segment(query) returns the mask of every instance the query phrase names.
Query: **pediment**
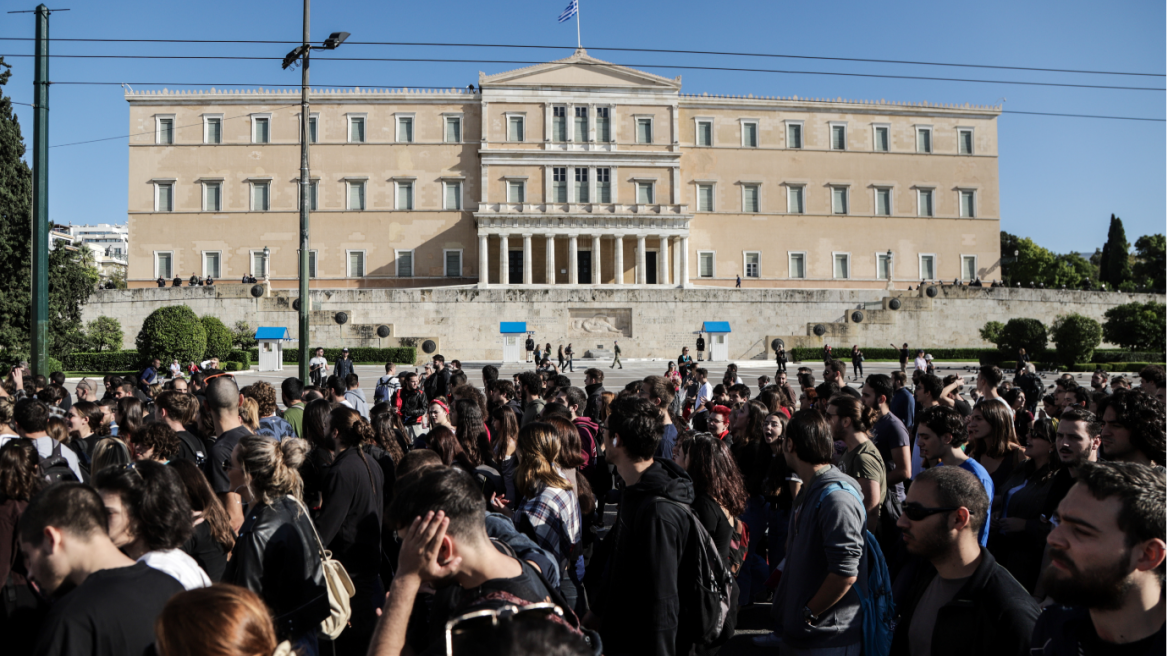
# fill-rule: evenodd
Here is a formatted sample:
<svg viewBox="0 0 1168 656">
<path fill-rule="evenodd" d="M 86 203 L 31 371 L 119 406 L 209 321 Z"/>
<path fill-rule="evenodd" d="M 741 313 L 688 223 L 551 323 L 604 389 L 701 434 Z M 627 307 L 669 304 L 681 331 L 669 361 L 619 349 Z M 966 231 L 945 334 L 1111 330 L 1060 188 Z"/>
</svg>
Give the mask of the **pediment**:
<svg viewBox="0 0 1168 656">
<path fill-rule="evenodd" d="M 506 86 L 559 87 L 621 88 L 645 87 L 677 91 L 681 85 L 681 76 L 671 79 L 603 61 L 590 56 L 581 48 L 568 58 L 492 75 L 480 74 L 479 83 L 481 87 Z"/>
</svg>

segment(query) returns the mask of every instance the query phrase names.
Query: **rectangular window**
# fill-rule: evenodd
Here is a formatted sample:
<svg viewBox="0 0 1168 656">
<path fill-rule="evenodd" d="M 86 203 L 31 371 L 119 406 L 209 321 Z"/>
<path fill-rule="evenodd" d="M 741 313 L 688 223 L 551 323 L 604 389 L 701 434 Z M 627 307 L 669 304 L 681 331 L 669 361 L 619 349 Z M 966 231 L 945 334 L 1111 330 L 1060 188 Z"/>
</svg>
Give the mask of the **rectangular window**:
<svg viewBox="0 0 1168 656">
<path fill-rule="evenodd" d="M 566 107 L 561 106 L 553 107 L 552 134 L 552 141 L 557 142 L 567 142 L 567 136 Z"/>
<path fill-rule="evenodd" d="M 836 150 L 846 150 L 846 126 L 842 125 L 831 125 L 831 149 Z"/>
<path fill-rule="evenodd" d="M 218 182 L 206 182 L 204 185 L 204 211 L 213 212 L 221 211 L 222 207 L 222 184 Z"/>
<path fill-rule="evenodd" d="M 412 181 L 396 182 L 396 201 L 395 206 L 397 210 L 414 210 L 414 185 Z"/>
<path fill-rule="evenodd" d="M 650 144 L 653 142 L 652 127 L 652 118 L 636 118 L 636 142 L 640 144 Z"/>
<path fill-rule="evenodd" d="M 317 250 L 309 250 L 309 272 L 308 274 L 310 278 L 317 278 Z"/>
<path fill-rule="evenodd" d="M 462 251 L 458 250 L 447 250 L 445 253 L 445 277 L 462 277 Z"/>
<path fill-rule="evenodd" d="M 266 144 L 270 142 L 270 119 L 266 117 L 255 117 L 253 120 L 253 143 L 260 144 Z"/>
<path fill-rule="evenodd" d="M 972 155 L 974 146 L 973 139 L 973 130 L 969 129 L 963 129 L 958 131 L 959 154 L 968 155 Z"/>
<path fill-rule="evenodd" d="M 586 168 L 575 168 L 574 175 L 574 201 L 578 203 L 585 203 L 589 202 L 589 170 Z"/>
<path fill-rule="evenodd" d="M 931 128 L 917 128 L 916 133 L 916 144 L 918 153 L 932 153 L 932 144 L 931 140 L 932 132 Z"/>
<path fill-rule="evenodd" d="M 877 126 L 874 130 L 874 150 L 878 152 L 889 152 L 890 148 L 889 127 L 883 126 Z"/>
<path fill-rule="evenodd" d="M 310 181 L 308 188 L 308 195 L 309 211 L 316 211 L 318 208 L 318 181 Z M 299 197 L 298 199 L 298 205 L 299 203 Z"/>
<path fill-rule="evenodd" d="M 802 279 L 806 277 L 806 270 L 805 261 L 806 255 L 803 253 L 789 253 L 789 278 L 794 279 Z"/>
<path fill-rule="evenodd" d="M 270 208 L 270 183 L 265 181 L 263 182 L 251 182 L 251 211 L 268 211 Z"/>
<path fill-rule="evenodd" d="M 524 117 L 520 116 L 508 116 L 508 134 L 507 139 L 511 142 L 524 142 Z"/>
<path fill-rule="evenodd" d="M 922 217 L 933 217 L 933 190 L 929 189 L 920 189 L 918 192 L 918 215 Z"/>
<path fill-rule="evenodd" d="M 346 183 L 348 187 L 347 200 L 347 210 L 365 210 L 365 181 L 350 181 Z"/>
<path fill-rule="evenodd" d="M 414 140 L 414 126 L 413 117 L 403 116 L 397 117 L 397 142 L 402 143 L 412 143 Z"/>
<path fill-rule="evenodd" d="M 789 123 L 787 126 L 787 148 L 794 149 L 800 149 L 803 147 L 802 132 L 802 124 L 796 123 Z"/>
<path fill-rule="evenodd" d="M 787 189 L 788 213 L 795 214 L 804 214 L 804 186 L 789 186 Z"/>
<path fill-rule="evenodd" d="M 445 204 L 444 209 L 449 210 L 462 210 L 462 183 L 459 181 L 446 181 L 444 184 L 444 200 Z"/>
<path fill-rule="evenodd" d="M 704 278 L 713 278 L 715 267 L 715 253 L 712 251 L 698 251 L 699 277 Z"/>
<path fill-rule="evenodd" d="M 579 142 L 585 142 L 589 141 L 588 111 L 588 107 L 574 107 L 575 118 L 574 125 L 574 141 Z"/>
<path fill-rule="evenodd" d="M 878 188 L 875 190 L 876 206 L 876 215 L 881 216 L 891 216 L 891 200 L 892 190 L 889 188 Z"/>
<path fill-rule="evenodd" d="M 697 129 L 696 142 L 697 146 L 712 146 L 712 121 L 699 121 L 697 124 Z"/>
<path fill-rule="evenodd" d="M 348 251 L 348 277 L 355 278 L 365 277 L 365 251 Z"/>
<path fill-rule="evenodd" d="M 759 252 L 746 252 L 744 255 L 744 273 L 746 278 L 760 278 L 760 262 L 761 256 Z"/>
<path fill-rule="evenodd" d="M 833 255 L 833 277 L 836 279 L 849 279 L 850 257 L 848 254 L 842 254 L 838 253 Z"/>
<path fill-rule="evenodd" d="M 596 108 L 596 138 L 598 142 L 607 143 L 612 141 L 611 136 L 610 108 L 606 107 Z"/>
<path fill-rule="evenodd" d="M 310 143 L 313 144 L 317 143 L 318 139 L 318 117 L 310 116 L 309 123 L 308 138 Z"/>
<path fill-rule="evenodd" d="M 174 118 L 158 118 L 157 144 L 172 145 L 174 142 Z"/>
<path fill-rule="evenodd" d="M 221 276 L 221 252 L 203 252 L 203 273 L 205 277 L 209 277 L 213 279 L 219 279 Z"/>
<path fill-rule="evenodd" d="M 758 147 L 758 124 L 753 122 L 744 122 L 742 125 L 742 143 L 743 147 L 752 148 Z"/>
<path fill-rule="evenodd" d="M 217 117 L 213 118 L 207 117 L 204 124 L 205 129 L 204 140 L 205 144 L 220 144 L 222 137 L 221 125 L 222 119 Z"/>
<path fill-rule="evenodd" d="M 400 250 L 396 252 L 396 266 L 397 276 L 404 278 L 413 277 L 413 250 Z"/>
<path fill-rule="evenodd" d="M 848 214 L 848 189 L 845 187 L 831 187 L 832 203 L 832 213 L 842 215 Z"/>
<path fill-rule="evenodd" d="M 714 185 L 709 184 L 698 185 L 698 211 L 705 212 L 714 212 Z"/>
<path fill-rule="evenodd" d="M 349 116 L 349 137 L 348 141 L 351 143 L 365 143 L 365 117 Z"/>
<path fill-rule="evenodd" d="M 522 181 L 508 181 L 507 192 L 507 200 L 511 203 L 525 203 L 525 183 Z"/>
<path fill-rule="evenodd" d="M 654 204 L 654 191 L 652 182 L 636 182 L 636 199 L 638 204 Z"/>
<path fill-rule="evenodd" d="M 172 264 L 173 254 L 170 252 L 155 252 L 155 261 L 156 277 L 164 278 L 169 280 L 172 276 L 173 269 Z"/>
<path fill-rule="evenodd" d="M 935 255 L 919 255 L 919 271 L 921 280 L 935 280 Z"/>
<path fill-rule="evenodd" d="M 977 276 L 977 269 L 976 256 L 968 255 L 963 255 L 961 271 L 963 280 L 974 280 Z"/>
<path fill-rule="evenodd" d="M 252 267 L 251 274 L 258 278 L 266 278 L 268 274 L 267 259 L 262 251 L 252 251 L 251 255 L 252 261 Z"/>
<path fill-rule="evenodd" d="M 960 216 L 963 218 L 975 218 L 975 192 L 972 190 L 962 190 L 959 192 L 960 198 Z"/>
<path fill-rule="evenodd" d="M 461 126 L 462 121 L 460 117 L 451 117 L 449 116 L 445 118 L 445 141 L 448 143 L 458 143 L 462 141 Z"/>
<path fill-rule="evenodd" d="M 567 167 L 553 167 L 552 202 L 557 202 L 561 203 L 568 202 L 567 175 Z"/>
<path fill-rule="evenodd" d="M 610 168 L 598 168 L 596 171 L 597 203 L 612 203 L 610 177 Z"/>
<path fill-rule="evenodd" d="M 156 206 L 155 211 L 160 212 L 173 212 L 174 183 L 156 183 Z"/>
<path fill-rule="evenodd" d="M 877 279 L 882 280 L 888 280 L 890 277 L 890 267 L 891 261 L 889 255 L 886 253 L 878 253 L 876 257 L 876 269 Z"/>
<path fill-rule="evenodd" d="M 759 185 L 743 185 L 743 211 L 749 213 L 758 213 L 760 210 L 760 190 Z"/>
</svg>

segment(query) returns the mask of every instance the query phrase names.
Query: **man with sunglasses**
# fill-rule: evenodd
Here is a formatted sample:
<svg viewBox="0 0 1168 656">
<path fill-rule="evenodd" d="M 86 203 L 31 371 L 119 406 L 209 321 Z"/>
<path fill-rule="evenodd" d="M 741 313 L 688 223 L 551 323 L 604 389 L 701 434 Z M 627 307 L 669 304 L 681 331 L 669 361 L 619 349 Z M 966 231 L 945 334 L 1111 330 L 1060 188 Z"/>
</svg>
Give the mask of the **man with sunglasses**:
<svg viewBox="0 0 1168 656">
<path fill-rule="evenodd" d="M 898 522 L 908 553 L 921 558 L 902 572 L 894 588 L 902 592 L 896 602 L 900 612 L 890 654 L 916 656 L 932 654 L 982 656 L 988 654 L 1026 655 L 1039 608 L 1025 588 L 1008 573 L 978 541 L 983 528 L 987 524 L 990 499 L 978 479 L 959 467 L 935 467 L 919 474 L 910 488 Z M 921 430 L 929 429 L 923 421 Z"/>
<path fill-rule="evenodd" d="M 969 472 L 979 480 L 988 498 L 993 499 L 995 492 L 994 484 L 987 470 L 976 460 L 965 455 L 962 448 L 968 441 L 967 428 L 963 417 L 953 408 L 938 405 L 927 409 L 922 413 L 920 423 L 917 428 L 917 441 L 923 461 L 927 462 L 934 466 L 945 466 L 958 467 Z M 980 546 L 986 546 L 989 536 L 989 522 L 983 522 L 979 535 Z"/>
</svg>

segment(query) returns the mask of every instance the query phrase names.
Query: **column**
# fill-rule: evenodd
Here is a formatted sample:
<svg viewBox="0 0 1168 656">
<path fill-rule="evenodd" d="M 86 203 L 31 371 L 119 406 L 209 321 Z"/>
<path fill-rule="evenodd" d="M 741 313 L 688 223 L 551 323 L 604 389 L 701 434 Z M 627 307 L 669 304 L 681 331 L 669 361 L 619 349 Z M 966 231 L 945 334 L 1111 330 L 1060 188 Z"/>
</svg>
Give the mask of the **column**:
<svg viewBox="0 0 1168 656">
<path fill-rule="evenodd" d="M 576 235 L 570 235 L 569 239 L 568 262 L 569 284 L 576 285 L 579 283 L 578 276 L 578 244 Z"/>
<path fill-rule="evenodd" d="M 681 275 L 679 280 L 682 287 L 689 287 L 689 259 L 688 236 L 682 236 L 680 240 L 681 260 Z"/>
<path fill-rule="evenodd" d="M 596 286 L 601 284 L 601 239 L 599 235 L 592 236 L 592 252 L 591 256 L 592 260 L 592 276 L 591 285 Z"/>
<path fill-rule="evenodd" d="M 636 275 L 635 277 L 636 283 L 641 285 L 646 284 L 646 266 L 645 262 L 646 244 L 646 235 L 637 235 L 636 248 Z"/>
<path fill-rule="evenodd" d="M 623 236 L 619 234 L 614 236 L 614 284 L 623 286 L 624 282 L 623 242 Z"/>
<path fill-rule="evenodd" d="M 504 285 L 509 285 L 509 257 L 508 234 L 500 234 L 500 241 L 499 280 L 499 284 Z"/>
<path fill-rule="evenodd" d="M 489 281 L 489 258 L 488 254 L 489 238 L 487 234 L 479 234 L 479 286 L 483 287 L 487 285 Z"/>
<path fill-rule="evenodd" d="M 556 280 L 555 251 L 555 234 L 546 234 L 546 263 L 545 272 L 546 284 L 550 285 L 554 285 Z"/>
<path fill-rule="evenodd" d="M 672 281 L 675 286 L 680 285 L 681 275 L 681 259 L 680 255 L 681 251 L 680 242 L 680 238 L 676 237 L 670 237 L 672 249 L 672 264 L 673 268 Z"/>
<path fill-rule="evenodd" d="M 659 242 L 659 251 L 657 261 L 658 277 L 658 284 L 665 285 L 669 284 L 669 270 L 668 263 L 669 241 L 667 236 L 661 235 L 658 240 Z"/>
<path fill-rule="evenodd" d="M 522 234 L 523 240 L 523 284 L 528 285 L 532 284 L 532 265 L 531 242 L 532 235 L 530 233 Z"/>
</svg>

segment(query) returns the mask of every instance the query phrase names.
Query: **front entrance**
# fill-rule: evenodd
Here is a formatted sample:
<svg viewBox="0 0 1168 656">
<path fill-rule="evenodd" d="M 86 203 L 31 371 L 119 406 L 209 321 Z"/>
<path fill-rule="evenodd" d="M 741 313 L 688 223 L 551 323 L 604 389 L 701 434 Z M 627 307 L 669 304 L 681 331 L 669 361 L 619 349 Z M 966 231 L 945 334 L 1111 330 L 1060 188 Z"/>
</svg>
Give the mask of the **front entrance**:
<svg viewBox="0 0 1168 656">
<path fill-rule="evenodd" d="M 590 284 L 592 280 L 592 255 L 591 251 L 577 251 L 577 279 L 579 284 Z"/>
<path fill-rule="evenodd" d="M 524 334 L 504 334 L 503 337 L 504 342 L 503 347 L 503 363 L 517 363 L 522 362 L 522 354 L 524 338 Z"/>
<path fill-rule="evenodd" d="M 654 251 L 647 251 L 645 254 L 645 267 L 646 265 L 645 279 L 647 284 L 658 284 L 658 279 L 657 273 L 658 269 L 657 264 L 658 252 Z"/>
<path fill-rule="evenodd" d="M 513 250 L 508 252 L 508 284 L 523 284 L 523 251 L 517 251 Z"/>
</svg>

